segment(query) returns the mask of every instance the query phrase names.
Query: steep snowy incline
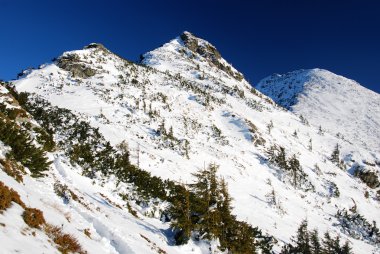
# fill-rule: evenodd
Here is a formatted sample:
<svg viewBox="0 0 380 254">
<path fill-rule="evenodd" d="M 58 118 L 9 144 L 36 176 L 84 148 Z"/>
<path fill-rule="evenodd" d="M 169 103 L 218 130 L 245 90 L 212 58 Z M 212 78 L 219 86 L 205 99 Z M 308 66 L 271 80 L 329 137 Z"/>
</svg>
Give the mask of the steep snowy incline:
<svg viewBox="0 0 380 254">
<path fill-rule="evenodd" d="M 376 189 L 370 189 L 348 171 L 363 160 L 374 162 L 372 154 L 363 147 L 351 144 L 328 133 L 320 135 L 317 127 L 309 126 L 294 114 L 279 107 L 270 99 L 252 88 L 235 69 L 225 62 L 212 45 L 188 33 L 183 34 L 165 45 L 144 55 L 141 65 L 129 62 L 111 53 L 99 44 L 92 44 L 81 50 L 66 52 L 54 62 L 32 71 L 13 83 L 17 91 L 31 93 L 33 97 L 45 99 L 55 106 L 72 110 L 74 114 L 96 127 L 114 147 L 125 139 L 129 144 L 132 162 L 156 176 L 186 184 L 194 180 L 191 174 L 211 163 L 220 164 L 219 174 L 225 178 L 233 200 L 234 213 L 241 220 L 246 221 L 279 239 L 276 250 L 289 241 L 303 218 L 309 218 L 310 228 L 318 228 L 321 233 L 327 230 L 349 240 L 357 254 L 362 250 L 373 252 L 377 247 L 361 239 L 356 239 L 343 232 L 335 215 L 338 209 L 348 209 L 355 205 L 358 212 L 370 221 L 379 221 L 380 215 L 379 203 L 376 199 Z M 284 147 L 288 159 L 293 155 L 298 158 L 305 174 L 305 185 L 293 187 L 288 172 L 268 162 L 267 152 L 273 145 Z M 347 170 L 343 170 L 329 160 L 336 144 L 340 145 L 339 158 L 343 159 Z M 362 198 L 367 190 L 368 199 Z"/>
<path fill-rule="evenodd" d="M 364 147 L 375 154 L 380 154 L 380 95 L 363 87 L 354 81 L 322 69 L 312 69 L 310 70 L 302 70 L 291 72 L 282 75 L 275 74 L 264 79 L 258 83 L 257 89 L 271 98 L 279 104 L 286 108 L 291 110 L 297 114 L 306 117 L 309 122 L 315 126 L 320 126 L 329 133 L 337 136 L 359 146 Z"/>
<path fill-rule="evenodd" d="M 67 239 L 68 235 L 80 245 L 83 253 L 94 254 L 121 254 L 148 253 L 155 254 L 204 253 L 209 247 L 206 243 L 202 242 L 195 243 L 191 241 L 185 246 L 174 246 L 171 242 L 169 223 L 161 221 L 161 214 L 158 212 L 163 210 L 167 204 L 163 203 L 137 205 L 139 197 L 134 190 L 133 185 L 118 182 L 115 176 L 89 178 L 83 175 L 84 169 L 71 161 L 59 145 L 55 147 L 54 151 L 46 153 L 48 158 L 52 163 L 45 176 L 38 178 L 31 177 L 29 169 L 23 167 L 21 162 L 13 158 L 12 147 L 6 145 L 2 142 L 4 135 L 0 132 L 0 202 L 0 254 L 17 253 L 39 254 L 44 253 L 74 253 L 58 248 L 71 245 Z M 0 86 L 0 128 L 6 115 L 11 117 L 6 119 L 17 124 L 38 127 L 37 122 L 20 105 L 1 81 Z M 23 216 L 26 207 L 42 210 L 46 224 L 39 227 L 34 227 L 24 221 Z M 58 230 L 66 234 L 66 239 L 57 241 L 49 235 L 47 225 L 56 226 Z M 24 205 L 20 205 L 15 198 L 8 208 L 5 204 L 9 197 L 6 190 L 10 188 L 18 194 Z M 129 196 L 127 200 L 122 196 Z"/>
<path fill-rule="evenodd" d="M 179 74 L 189 79 L 194 79 L 204 84 L 205 87 L 211 87 L 226 86 L 230 89 L 236 86 L 244 86 L 250 88 L 250 85 L 244 80 L 244 76 L 225 60 L 218 51 L 215 46 L 204 40 L 195 36 L 192 33 L 184 31 L 181 35 L 160 47 L 142 55 L 141 62 L 143 64 L 157 69 L 161 71 L 168 71 L 173 74 Z"/>
</svg>

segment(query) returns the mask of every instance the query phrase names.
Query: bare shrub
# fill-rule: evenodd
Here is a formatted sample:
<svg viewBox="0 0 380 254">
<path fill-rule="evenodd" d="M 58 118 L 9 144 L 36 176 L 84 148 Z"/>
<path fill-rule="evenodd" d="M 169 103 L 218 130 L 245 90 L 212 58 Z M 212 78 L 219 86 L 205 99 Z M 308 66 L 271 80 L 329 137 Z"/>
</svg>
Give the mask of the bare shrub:
<svg viewBox="0 0 380 254">
<path fill-rule="evenodd" d="M 14 202 L 25 208 L 25 204 L 22 201 L 18 193 L 11 188 L 7 187 L 4 183 L 0 181 L 0 212 L 4 211 L 5 210 L 10 207 L 12 202 Z"/>
<path fill-rule="evenodd" d="M 86 253 L 82 248 L 77 239 L 73 236 L 69 234 L 64 234 L 60 228 L 56 226 L 50 224 L 46 224 L 45 229 L 46 234 L 58 245 L 58 249 L 61 253 L 65 254 L 72 253 L 78 253 L 82 254 Z"/>
<path fill-rule="evenodd" d="M 34 208 L 25 208 L 25 210 L 23 214 L 23 218 L 26 224 L 33 228 L 38 228 L 38 230 L 41 226 L 42 225 L 46 223 L 45 218 L 44 220 L 43 212 L 38 209 Z"/>
<path fill-rule="evenodd" d="M 18 182 L 23 182 L 23 174 L 25 174 L 25 170 L 24 170 L 22 165 L 18 165 L 17 162 L 16 162 L 12 160 L 6 160 L 0 159 L 0 163 L 3 167 L 3 171 L 8 175 L 12 177 Z"/>
</svg>

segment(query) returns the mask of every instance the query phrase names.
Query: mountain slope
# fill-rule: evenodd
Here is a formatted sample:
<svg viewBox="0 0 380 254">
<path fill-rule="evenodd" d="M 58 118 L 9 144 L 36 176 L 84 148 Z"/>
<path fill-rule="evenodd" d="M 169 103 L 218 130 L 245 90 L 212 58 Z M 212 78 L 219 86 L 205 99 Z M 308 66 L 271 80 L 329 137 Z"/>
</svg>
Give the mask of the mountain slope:
<svg viewBox="0 0 380 254">
<path fill-rule="evenodd" d="M 140 64 L 132 63 L 115 55 L 99 44 L 91 44 L 82 50 L 66 52 L 54 62 L 44 65 L 40 69 L 31 71 L 12 83 L 18 93 L 27 92 L 35 100 L 45 100 L 57 107 L 70 110 L 79 119 L 88 123 L 95 128 L 115 147 L 124 140 L 128 142 L 132 163 L 156 176 L 185 184 L 194 182 L 193 173 L 214 162 L 220 166 L 218 174 L 225 179 L 232 197 L 233 212 L 238 218 L 260 228 L 277 239 L 274 250 L 278 252 L 284 243 L 289 243 L 293 234 L 303 218 L 308 218 L 310 227 L 317 228 L 321 233 L 326 231 L 350 241 L 355 253 L 378 251 L 378 244 L 361 233 L 352 236 L 341 225 L 336 211 L 356 207 L 356 211 L 370 221 L 378 221 L 380 217 L 379 203 L 376 198 L 376 189 L 369 188 L 358 178 L 353 177 L 352 172 L 357 166 L 378 169 L 379 165 L 367 166 L 363 161 L 374 163 L 373 153 L 360 145 L 352 144 L 329 133 L 321 136 L 317 127 L 308 125 L 296 115 L 278 106 L 269 98 L 252 88 L 242 75 L 224 60 L 211 44 L 187 32 L 155 50 L 144 54 Z M 290 172 L 270 160 L 269 152 L 274 147 L 283 147 L 288 161 L 295 156 L 301 167 L 297 173 L 297 184 Z M 166 246 L 161 234 L 169 224 L 154 220 L 162 231 L 150 230 L 157 233 L 155 242 L 170 252 L 191 252 L 195 242 L 181 247 Z M 104 218 L 104 229 L 107 233 L 106 239 L 122 237 L 124 231 L 119 231 L 112 218 L 116 208 L 109 208 L 110 218 Z M 339 158 L 343 160 L 344 170 L 329 160 L 336 144 L 340 145 Z M 197 252 L 208 253 L 207 248 L 198 247 Z M 62 136 L 55 139 L 64 141 L 68 137 Z M 110 193 L 118 187 L 113 186 L 108 189 Z M 71 171 L 76 168 L 74 163 L 67 171 Z M 126 249 L 115 250 L 126 254 Z M 123 227 L 124 219 L 117 222 Z M 368 199 L 362 198 L 368 191 Z M 128 242 L 129 236 L 123 239 Z"/>
<path fill-rule="evenodd" d="M 284 107 L 291 110 L 297 114 L 302 115 L 307 118 L 309 122 L 315 126 L 320 126 L 331 134 L 340 136 L 346 140 L 365 148 L 370 151 L 378 158 L 380 151 L 380 109 L 380 95 L 361 86 L 357 82 L 329 72 L 329 71 L 318 69 L 296 71 L 281 75 L 276 74 L 268 77 L 259 82 L 256 88 Z"/>
<path fill-rule="evenodd" d="M 68 253 L 59 248 L 66 245 L 68 238 L 61 238 L 62 245 L 48 234 L 48 227 L 56 226 L 61 231 L 76 239 L 85 253 L 183 253 L 190 249 L 200 252 L 208 245 L 202 242 L 195 244 L 190 242 L 187 246 L 175 246 L 170 243 L 169 225 L 160 221 L 160 212 L 166 204 L 155 205 L 151 204 L 139 205 L 135 203 L 139 198 L 132 185 L 119 182 L 114 176 L 106 177 L 98 175 L 91 178 L 84 176 L 85 168 L 75 163 L 67 155 L 63 144 L 57 144 L 53 151 L 47 152 L 46 156 L 52 164 L 44 177 L 37 178 L 31 177 L 29 168 L 22 166 L 24 162 L 13 159 L 12 148 L 0 141 L 0 233 L 2 245 L 0 253 Z M 0 91 L 1 107 L 1 125 L 4 119 L 4 113 L 9 116 L 16 116 L 7 119 L 13 122 L 21 128 L 27 123 L 40 128 L 35 119 L 23 109 L 9 91 L 1 83 Z M 41 210 L 48 226 L 37 228 L 32 227 L 24 222 L 23 217 L 25 206 Z M 20 195 L 20 199 L 25 205 L 15 201 L 8 207 L 2 206 L 7 198 L 4 186 L 11 188 Z M 63 139 L 65 143 L 69 143 L 67 137 L 59 137 L 57 131 L 54 138 L 57 143 Z M 122 195 L 127 195 L 131 200 L 126 200 Z M 32 131 L 32 135 L 38 134 Z"/>
</svg>

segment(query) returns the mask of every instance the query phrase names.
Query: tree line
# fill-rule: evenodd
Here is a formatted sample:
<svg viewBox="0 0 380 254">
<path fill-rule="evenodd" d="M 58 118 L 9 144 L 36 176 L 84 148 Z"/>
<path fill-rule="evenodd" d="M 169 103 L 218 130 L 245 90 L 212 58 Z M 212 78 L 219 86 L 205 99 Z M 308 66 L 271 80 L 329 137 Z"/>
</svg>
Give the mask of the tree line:
<svg viewBox="0 0 380 254">
<path fill-rule="evenodd" d="M 195 182 L 187 186 L 179 184 L 168 179 L 164 180 L 149 173 L 131 164 L 129 151 L 126 143 L 114 148 L 104 138 L 97 129 L 90 126 L 87 122 L 81 121 L 78 117 L 68 110 L 55 107 L 45 100 L 23 93 L 19 94 L 15 93 L 23 107 L 46 129 L 49 134 L 64 138 L 58 141 L 59 147 L 64 150 L 72 162 L 83 167 L 83 174 L 91 178 L 99 172 L 106 176 L 112 174 L 116 175 L 119 181 L 133 184 L 139 195 L 145 199 L 156 198 L 169 202 L 170 206 L 166 212 L 170 219 L 171 227 L 175 233 L 175 241 L 177 245 L 185 244 L 191 237 L 195 240 L 219 240 L 221 249 L 236 253 L 271 253 L 272 245 L 272 237 L 263 234 L 261 230 L 237 219 L 231 212 L 231 201 L 226 182 L 217 176 L 217 165 L 212 165 L 194 174 Z"/>
</svg>

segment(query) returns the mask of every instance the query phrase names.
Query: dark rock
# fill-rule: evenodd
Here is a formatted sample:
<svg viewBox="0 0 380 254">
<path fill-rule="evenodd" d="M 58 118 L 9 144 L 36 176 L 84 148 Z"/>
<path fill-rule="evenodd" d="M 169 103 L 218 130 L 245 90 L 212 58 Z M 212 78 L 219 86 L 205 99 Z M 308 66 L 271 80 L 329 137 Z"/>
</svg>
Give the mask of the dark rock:
<svg viewBox="0 0 380 254">
<path fill-rule="evenodd" d="M 96 49 L 107 50 L 104 46 L 103 44 L 97 43 L 92 43 L 84 47 L 84 49 L 90 49 L 94 48 Z"/>
<path fill-rule="evenodd" d="M 222 63 L 220 62 L 221 56 L 221 55 L 215 47 L 209 43 L 199 43 L 199 39 L 192 34 L 188 32 L 184 32 L 184 33 L 180 35 L 181 40 L 182 40 L 186 47 L 190 49 L 192 51 L 199 54 L 215 65 L 216 67 L 225 72 L 231 76 L 239 81 L 240 81 L 244 78 L 242 74 L 238 72 L 232 70 L 230 66 L 226 66 Z"/>
<path fill-rule="evenodd" d="M 65 55 L 60 57 L 57 61 L 57 66 L 72 73 L 73 77 L 86 78 L 88 78 L 95 75 L 96 71 L 87 66 L 86 65 L 85 63 L 81 62 L 78 55 L 72 54 L 68 54 L 70 55 Z"/>
<path fill-rule="evenodd" d="M 360 179 L 369 187 L 373 189 L 379 187 L 380 185 L 380 183 L 377 175 L 374 171 L 366 170 L 362 170 L 362 168 L 361 167 L 357 167 L 354 173 L 354 175 Z"/>
</svg>

